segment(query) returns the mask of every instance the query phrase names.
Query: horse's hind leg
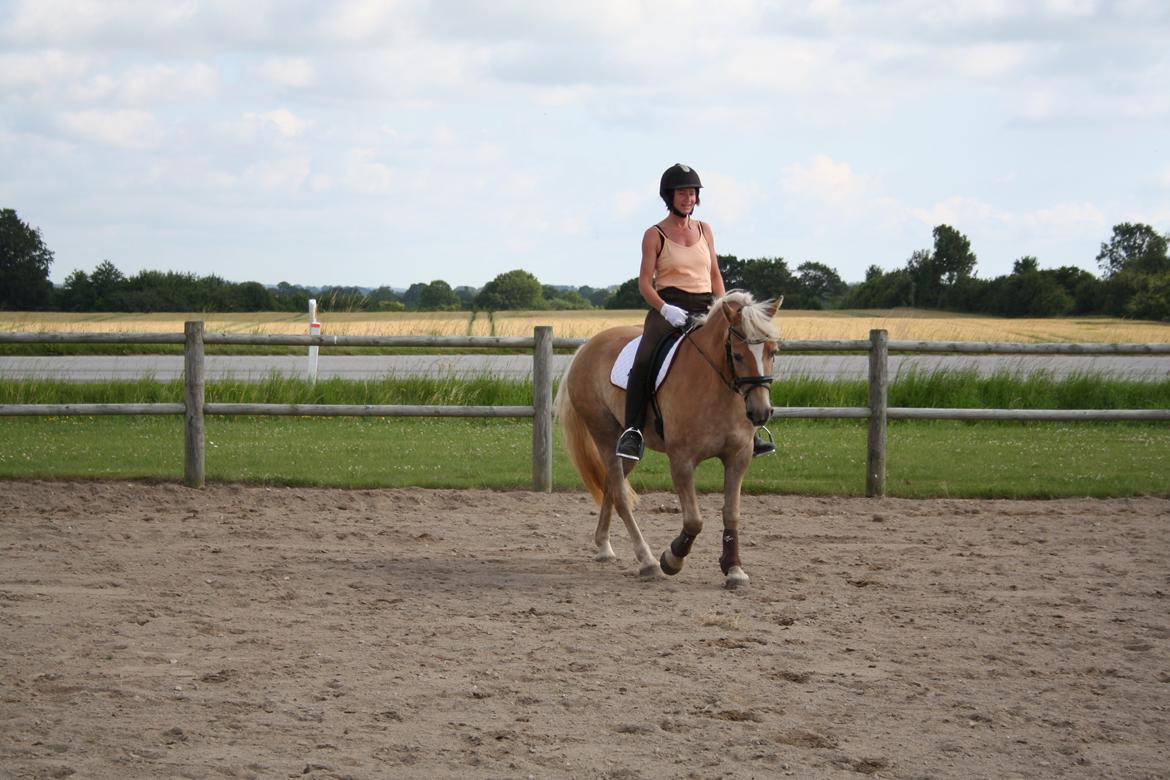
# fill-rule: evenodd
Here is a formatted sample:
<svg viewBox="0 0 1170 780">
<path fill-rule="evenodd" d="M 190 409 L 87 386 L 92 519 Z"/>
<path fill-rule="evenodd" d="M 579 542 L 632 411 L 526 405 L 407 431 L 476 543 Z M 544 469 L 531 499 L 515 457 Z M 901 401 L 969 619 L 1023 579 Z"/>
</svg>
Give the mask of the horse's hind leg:
<svg viewBox="0 0 1170 780">
<path fill-rule="evenodd" d="M 613 511 L 613 501 L 608 491 L 604 495 L 599 511 L 599 518 L 594 537 L 594 542 L 597 549 L 594 559 L 600 562 L 611 562 L 617 559 L 609 538 L 609 533 Z"/>
</svg>

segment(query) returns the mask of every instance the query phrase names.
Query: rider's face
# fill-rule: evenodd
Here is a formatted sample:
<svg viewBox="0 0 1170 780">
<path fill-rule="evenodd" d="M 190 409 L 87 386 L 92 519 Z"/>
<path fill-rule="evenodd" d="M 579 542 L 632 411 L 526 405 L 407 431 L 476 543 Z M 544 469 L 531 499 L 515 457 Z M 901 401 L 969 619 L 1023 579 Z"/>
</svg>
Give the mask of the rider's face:
<svg viewBox="0 0 1170 780">
<path fill-rule="evenodd" d="M 673 200 L 674 208 L 678 211 L 684 214 L 689 214 L 693 211 L 697 198 L 697 189 L 688 187 L 674 190 Z"/>
</svg>

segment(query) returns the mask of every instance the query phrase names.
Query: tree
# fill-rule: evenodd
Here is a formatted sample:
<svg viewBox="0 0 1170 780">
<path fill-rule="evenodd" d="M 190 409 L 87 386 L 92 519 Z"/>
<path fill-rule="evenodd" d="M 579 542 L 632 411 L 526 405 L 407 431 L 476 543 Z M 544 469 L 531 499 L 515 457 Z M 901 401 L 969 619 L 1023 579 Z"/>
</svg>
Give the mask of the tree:
<svg viewBox="0 0 1170 780">
<path fill-rule="evenodd" d="M 1111 240 L 1107 243 L 1102 243 L 1100 251 L 1096 258 L 1107 279 L 1127 271 L 1141 274 L 1156 275 L 1170 271 L 1170 257 L 1168 257 L 1168 237 L 1160 234 L 1148 225 L 1140 223 L 1121 223 L 1114 226 Z"/>
<path fill-rule="evenodd" d="M 419 302 L 423 292 L 426 288 L 425 284 L 416 282 L 412 284 L 403 294 L 401 299 L 406 308 L 411 310 L 415 310 L 419 307 Z"/>
<path fill-rule="evenodd" d="M 1170 321 L 1170 272 L 1157 275 L 1150 275 L 1142 277 L 1142 283 L 1127 305 L 1126 311 L 1128 315 L 1136 318 L 1153 320 Z"/>
<path fill-rule="evenodd" d="M 841 304 L 844 308 L 869 309 L 883 309 L 908 306 L 913 305 L 914 281 L 908 269 L 900 269 L 887 273 L 882 272 L 879 267 L 872 265 L 867 269 L 865 282 L 851 289 L 846 295 Z"/>
<path fill-rule="evenodd" d="M 120 307 L 120 293 L 124 292 L 123 288 L 126 282 L 126 278 L 118 268 L 106 258 L 95 269 L 89 278 L 93 296 L 93 309 L 99 311 L 118 311 Z"/>
<path fill-rule="evenodd" d="M 933 259 L 935 267 L 939 273 L 942 284 L 946 287 L 951 287 L 961 279 L 971 276 L 977 261 L 976 255 L 971 251 L 970 242 L 966 236 L 948 225 L 939 225 L 933 229 L 934 243 Z"/>
<path fill-rule="evenodd" d="M 291 284 L 282 280 L 276 287 L 274 294 L 276 303 L 282 311 L 288 311 L 303 312 L 307 311 L 309 298 L 312 297 L 307 289 L 301 286 Z"/>
<path fill-rule="evenodd" d="M 542 290 L 544 305 L 550 310 L 585 310 L 593 308 L 592 304 L 581 295 L 579 291 L 570 287 L 561 287 L 549 285 L 543 285 Z"/>
<path fill-rule="evenodd" d="M 840 277 L 834 269 L 822 263 L 809 261 L 801 264 L 797 270 L 798 280 L 803 299 L 810 308 L 815 303 L 817 308 L 822 308 L 839 298 L 848 290 L 848 286 Z"/>
<path fill-rule="evenodd" d="M 39 229 L 30 226 L 21 220 L 14 209 L 0 209 L 0 309 L 31 310 L 45 307 L 51 302 L 53 291 L 49 278 L 49 270 L 54 258 L 53 253 L 43 242 Z"/>
<path fill-rule="evenodd" d="M 742 261 L 742 288 L 748 291 L 758 300 L 772 299 L 782 295 L 786 295 L 786 304 L 790 304 L 792 308 L 807 308 L 807 301 L 800 296 L 798 284 L 782 258 L 761 258 Z"/>
<path fill-rule="evenodd" d="M 509 310 L 529 310 L 541 308 L 543 297 L 541 284 L 531 273 L 518 269 L 499 275 L 487 283 L 476 297 L 475 304 L 477 308 L 490 311 Z"/>
<path fill-rule="evenodd" d="M 253 281 L 236 284 L 233 296 L 236 310 L 250 312 L 271 311 L 274 307 L 274 297 L 270 291 L 260 283 Z"/>
<path fill-rule="evenodd" d="M 577 293 L 595 307 L 604 307 L 606 301 L 614 288 L 594 288 L 587 285 L 577 288 Z"/>
<path fill-rule="evenodd" d="M 79 270 L 75 270 L 66 277 L 61 299 L 62 310 L 79 312 L 93 310 L 94 298 L 92 285 L 87 274 Z"/>
<path fill-rule="evenodd" d="M 420 293 L 418 301 L 418 310 L 423 311 L 444 311 L 459 310 L 461 306 L 461 301 L 447 282 L 442 280 L 433 280 Z"/>
<path fill-rule="evenodd" d="M 648 310 L 649 308 L 639 289 L 639 279 L 635 277 L 619 285 L 609 296 L 605 301 L 604 308 L 610 310 Z"/>
<path fill-rule="evenodd" d="M 402 311 L 405 307 L 393 289 L 387 286 L 381 286 L 370 292 L 367 298 L 369 308 L 373 311 Z"/>
<path fill-rule="evenodd" d="M 459 297 L 461 304 L 461 308 L 470 309 L 473 307 L 475 297 L 478 293 L 478 289 L 474 287 L 462 285 L 454 288 L 455 294 Z"/>
<path fill-rule="evenodd" d="M 948 225 L 938 225 L 933 229 L 934 245 L 933 253 L 922 249 L 914 252 L 907 265 L 907 269 L 914 282 L 912 305 L 923 308 L 961 307 L 961 302 L 952 294 L 958 283 L 972 276 L 977 259 L 966 236 Z"/>
<path fill-rule="evenodd" d="M 1019 275 L 1029 273 L 1033 273 L 1039 271 L 1038 260 L 1033 256 L 1025 256 L 1016 260 L 1013 264 L 1012 275 Z"/>
<path fill-rule="evenodd" d="M 743 270 L 744 264 L 734 255 L 718 255 L 717 259 L 722 277 L 727 290 L 740 289 L 746 289 L 743 274 Z"/>
</svg>

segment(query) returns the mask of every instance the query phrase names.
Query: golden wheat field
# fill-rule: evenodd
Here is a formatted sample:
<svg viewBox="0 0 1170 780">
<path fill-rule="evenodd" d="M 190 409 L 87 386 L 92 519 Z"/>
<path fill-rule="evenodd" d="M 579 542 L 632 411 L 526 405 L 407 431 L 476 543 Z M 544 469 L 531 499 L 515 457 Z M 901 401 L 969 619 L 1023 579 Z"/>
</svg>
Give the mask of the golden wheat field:
<svg viewBox="0 0 1170 780">
<path fill-rule="evenodd" d="M 1094 317 L 1035 319 L 1014 319 L 897 309 L 817 312 L 782 310 L 778 316 L 785 340 L 865 339 L 871 329 L 886 329 L 892 340 L 1029 342 L 1101 342 L 1156 343 L 1170 342 L 1170 324 Z M 351 336 L 530 336 L 537 325 L 551 325 L 556 337 L 587 338 L 609 327 L 641 323 L 644 312 L 630 310 L 593 310 L 585 311 L 471 313 L 467 312 L 398 312 L 394 313 L 320 312 L 319 317 L 325 334 Z M 0 332 L 182 332 L 186 320 L 203 320 L 206 332 L 273 334 L 306 334 L 308 315 L 276 312 L 227 314 L 207 313 L 42 313 L 0 312 Z"/>
</svg>

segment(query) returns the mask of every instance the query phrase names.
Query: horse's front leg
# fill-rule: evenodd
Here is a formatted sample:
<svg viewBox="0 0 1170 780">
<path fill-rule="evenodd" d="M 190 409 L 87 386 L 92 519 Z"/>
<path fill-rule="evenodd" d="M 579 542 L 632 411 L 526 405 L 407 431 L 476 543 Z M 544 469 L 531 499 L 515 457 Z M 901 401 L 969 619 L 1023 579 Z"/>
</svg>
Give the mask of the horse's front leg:
<svg viewBox="0 0 1170 780">
<path fill-rule="evenodd" d="M 681 532 L 661 555 L 659 561 L 662 571 L 669 575 L 676 575 L 682 570 L 686 556 L 690 553 L 694 540 L 701 531 L 703 526 L 694 485 L 694 464 L 687 462 L 678 462 L 672 458 L 671 463 L 672 479 L 679 499 L 683 517 L 683 527 Z"/>
<path fill-rule="evenodd" d="M 748 584 L 749 578 L 742 568 L 739 553 L 739 530 L 741 485 L 750 461 L 750 454 L 724 459 L 724 502 L 722 510 L 723 526 L 722 551 L 720 566 L 726 578 L 725 585 L 728 589 L 734 589 Z"/>
</svg>

